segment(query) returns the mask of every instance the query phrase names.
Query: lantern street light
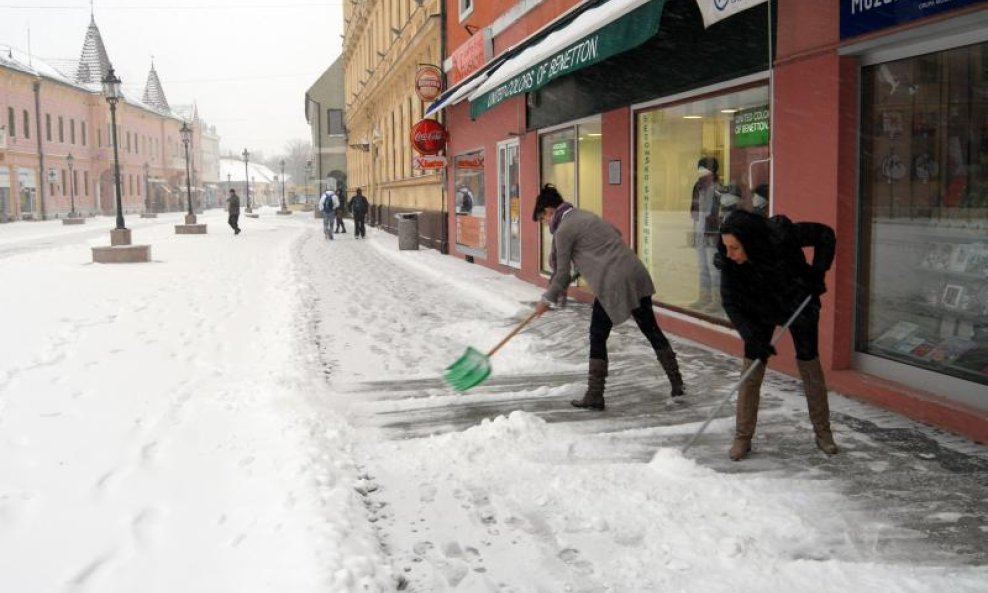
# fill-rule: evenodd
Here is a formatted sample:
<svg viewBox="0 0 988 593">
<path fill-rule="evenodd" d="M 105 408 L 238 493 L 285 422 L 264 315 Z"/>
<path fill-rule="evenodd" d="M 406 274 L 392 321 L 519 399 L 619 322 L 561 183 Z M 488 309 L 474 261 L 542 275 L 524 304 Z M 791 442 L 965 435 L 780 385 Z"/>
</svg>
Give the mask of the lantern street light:
<svg viewBox="0 0 988 593">
<path fill-rule="evenodd" d="M 191 201 L 190 171 L 189 154 L 189 147 L 192 137 L 192 131 L 187 122 L 183 122 L 180 132 L 184 146 L 186 168 L 187 204 L 187 217 L 186 224 L 195 224 L 196 220 Z"/>
<path fill-rule="evenodd" d="M 112 66 L 102 82 L 105 98 L 110 107 L 111 117 L 112 142 L 114 157 L 114 175 L 116 206 L 116 230 L 126 230 L 122 205 L 121 182 L 117 136 L 116 113 L 116 106 L 122 97 L 121 86 L 121 80 L 115 76 Z M 129 238 L 124 244 L 130 244 Z"/>
<path fill-rule="evenodd" d="M 131 245 L 131 231 L 125 227 L 123 213 L 121 181 L 118 144 L 118 133 L 116 121 L 116 105 L 123 97 L 121 90 L 121 80 L 115 76 L 113 68 L 110 68 L 105 78 L 101 80 L 103 93 L 110 108 L 111 120 L 111 139 L 113 147 L 114 165 L 114 175 L 116 211 L 116 227 L 110 231 L 111 246 L 92 246 L 93 263 L 127 263 L 150 262 L 150 245 Z"/>
<path fill-rule="evenodd" d="M 151 201 L 149 181 L 150 167 L 149 163 L 145 162 L 143 166 L 145 191 L 145 214 L 150 214 L 151 210 Z"/>
<path fill-rule="evenodd" d="M 248 165 L 250 156 L 248 150 L 245 148 L 242 153 L 242 157 L 245 165 L 245 188 L 246 204 L 245 213 L 252 213 L 250 192 L 249 183 L 249 172 Z"/>
<path fill-rule="evenodd" d="M 67 165 L 69 172 L 70 195 L 71 203 L 71 208 L 69 216 L 73 218 L 77 217 L 75 210 L 74 199 L 75 195 L 74 172 L 73 168 L 74 162 L 74 157 L 70 152 L 66 158 Z"/>
<path fill-rule="evenodd" d="M 283 210 L 287 208 L 285 200 L 285 161 L 282 159 L 280 162 L 282 194 L 281 206 Z"/>
</svg>

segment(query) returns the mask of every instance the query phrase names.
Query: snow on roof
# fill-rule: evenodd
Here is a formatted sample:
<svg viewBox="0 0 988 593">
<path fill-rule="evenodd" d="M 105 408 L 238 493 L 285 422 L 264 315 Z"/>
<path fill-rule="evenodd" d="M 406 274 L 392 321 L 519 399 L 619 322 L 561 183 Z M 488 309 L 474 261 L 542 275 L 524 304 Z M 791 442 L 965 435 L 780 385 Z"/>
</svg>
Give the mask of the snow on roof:
<svg viewBox="0 0 988 593">
<path fill-rule="evenodd" d="M 8 47 L 4 50 L 0 50 L 0 66 L 48 79 L 89 92 L 97 92 L 101 89 L 99 84 L 84 84 L 75 82 L 73 77 L 64 73 L 72 69 L 72 60 L 44 59 Z"/>
<path fill-rule="evenodd" d="M 220 181 L 226 181 L 228 174 L 230 181 L 243 183 L 245 178 L 245 168 L 243 160 L 229 157 L 220 158 Z M 275 178 L 278 174 L 266 166 L 260 163 L 248 162 L 247 168 L 249 172 L 252 182 L 269 183 L 273 183 Z"/>
</svg>

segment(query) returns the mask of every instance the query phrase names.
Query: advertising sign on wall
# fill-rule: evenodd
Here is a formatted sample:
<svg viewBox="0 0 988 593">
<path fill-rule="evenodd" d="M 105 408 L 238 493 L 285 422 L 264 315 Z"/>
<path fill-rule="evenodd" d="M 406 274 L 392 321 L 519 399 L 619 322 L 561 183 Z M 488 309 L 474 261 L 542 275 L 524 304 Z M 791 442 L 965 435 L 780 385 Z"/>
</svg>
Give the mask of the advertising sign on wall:
<svg viewBox="0 0 988 593">
<path fill-rule="evenodd" d="M 844 39 L 895 26 L 915 20 L 957 9 L 968 5 L 988 4 L 988 0 L 894 0 L 840 0 L 840 37 Z"/>
<path fill-rule="evenodd" d="M 414 156 L 412 163 L 413 169 L 420 170 L 435 170 L 444 169 L 447 165 L 447 159 L 443 156 L 432 156 Z"/>
<path fill-rule="evenodd" d="M 768 105 L 760 107 L 738 111 L 734 117 L 734 127 L 733 132 L 734 138 L 733 147 L 763 146 L 769 144 L 770 134 L 770 114 Z"/>
<path fill-rule="evenodd" d="M 551 145 L 551 157 L 553 164 L 559 164 L 573 162 L 574 158 L 573 141 L 570 139 L 563 139 L 553 142 Z"/>
<path fill-rule="evenodd" d="M 444 149 L 448 136 L 446 129 L 438 121 L 431 119 L 422 119 L 412 127 L 410 135 L 411 144 L 414 150 L 423 155 L 433 155 L 437 154 Z"/>
<path fill-rule="evenodd" d="M 438 67 L 431 65 L 420 65 L 416 73 L 415 80 L 415 91 L 420 100 L 424 102 L 430 102 L 435 100 L 443 91 L 442 74 Z"/>
<path fill-rule="evenodd" d="M 485 65 L 493 56 L 493 46 L 490 28 L 486 27 L 473 35 L 464 43 L 453 51 L 451 57 L 452 67 L 449 72 L 450 84 L 454 85 Z"/>
</svg>

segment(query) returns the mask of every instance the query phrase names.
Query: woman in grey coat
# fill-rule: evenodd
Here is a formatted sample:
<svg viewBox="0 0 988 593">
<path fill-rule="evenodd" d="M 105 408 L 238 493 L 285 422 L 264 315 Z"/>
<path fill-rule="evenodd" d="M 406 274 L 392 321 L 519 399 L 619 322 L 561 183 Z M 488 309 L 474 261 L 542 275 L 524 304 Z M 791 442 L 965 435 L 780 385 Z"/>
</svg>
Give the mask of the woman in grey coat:
<svg viewBox="0 0 988 593">
<path fill-rule="evenodd" d="M 590 354 L 587 392 L 582 399 L 570 402 L 576 407 L 603 410 L 605 406 L 603 394 L 608 373 L 607 340 L 613 326 L 633 317 L 639 328 L 651 344 L 661 365 L 669 378 L 672 398 L 684 395 L 684 387 L 676 356 L 668 340 L 659 327 L 652 309 L 651 295 L 656 291 L 647 270 L 631 249 L 625 244 L 616 228 L 590 212 L 577 209 L 565 201 L 554 186 L 546 184 L 538 195 L 532 220 L 547 222 L 553 238 L 549 264 L 553 272 L 548 288 L 535 308 L 538 315 L 545 313 L 565 292 L 571 280 L 571 269 L 575 268 L 586 281 L 594 295 L 590 332 Z"/>
</svg>

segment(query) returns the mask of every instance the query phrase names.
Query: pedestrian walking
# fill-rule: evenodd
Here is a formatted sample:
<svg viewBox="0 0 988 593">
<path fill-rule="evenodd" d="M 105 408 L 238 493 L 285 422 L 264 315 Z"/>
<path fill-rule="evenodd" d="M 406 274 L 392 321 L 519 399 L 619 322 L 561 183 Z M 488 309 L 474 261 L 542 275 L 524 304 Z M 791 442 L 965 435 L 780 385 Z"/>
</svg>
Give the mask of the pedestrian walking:
<svg viewBox="0 0 988 593">
<path fill-rule="evenodd" d="M 346 228 L 344 222 L 344 218 L 346 211 L 347 204 L 344 194 L 341 193 L 337 195 L 339 205 L 335 208 L 334 212 L 335 216 L 336 232 L 346 233 Z"/>
<path fill-rule="evenodd" d="M 241 230 L 239 227 L 238 222 L 240 214 L 240 199 L 232 187 L 229 191 L 229 196 L 227 200 L 228 208 L 228 224 L 233 230 L 235 235 L 240 234 Z"/>
<path fill-rule="evenodd" d="M 758 360 L 762 362 L 741 385 L 737 400 L 735 436 L 728 455 L 734 461 L 740 460 L 750 452 L 757 419 L 761 385 L 768 357 L 777 353 L 770 344 L 775 327 L 784 324 L 809 295 L 810 301 L 789 327 L 795 348 L 797 363 L 818 448 L 830 455 L 838 453 L 831 430 L 827 388 L 818 353 L 818 327 L 821 304 L 819 296 L 826 291 L 825 276 L 834 259 L 836 243 L 834 231 L 827 225 L 810 222 L 794 223 L 783 215 L 767 219 L 759 214 L 737 209 L 721 225 L 716 264 L 721 271 L 721 300 L 725 311 L 744 343 L 743 373 Z M 812 263 L 807 262 L 803 251 L 805 247 L 813 247 Z"/>
<path fill-rule="evenodd" d="M 352 214 L 354 222 L 354 230 L 355 238 L 366 238 L 365 218 L 369 210 L 369 202 L 362 192 L 362 188 L 358 187 L 350 201 L 349 208 Z"/>
<path fill-rule="evenodd" d="M 676 356 L 668 340 L 659 327 L 652 308 L 651 297 L 655 291 L 652 280 L 646 268 L 622 239 L 617 229 L 594 214 L 577 208 L 565 201 L 554 186 L 546 183 L 537 199 L 532 219 L 546 222 L 553 237 L 549 263 L 553 273 L 547 289 L 536 307 L 536 315 L 542 315 L 564 295 L 571 280 L 574 267 L 586 281 L 594 297 L 589 333 L 590 341 L 588 388 L 582 399 L 570 402 L 575 407 L 601 410 L 605 408 L 604 392 L 608 368 L 607 341 L 612 327 L 632 317 L 651 345 L 670 382 L 671 397 L 681 397 L 685 392 Z"/>
<path fill-rule="evenodd" d="M 332 190 L 328 189 L 322 194 L 319 203 L 319 208 L 323 215 L 323 225 L 324 235 L 328 240 L 333 240 L 335 212 L 339 205 L 339 199 Z"/>
</svg>

